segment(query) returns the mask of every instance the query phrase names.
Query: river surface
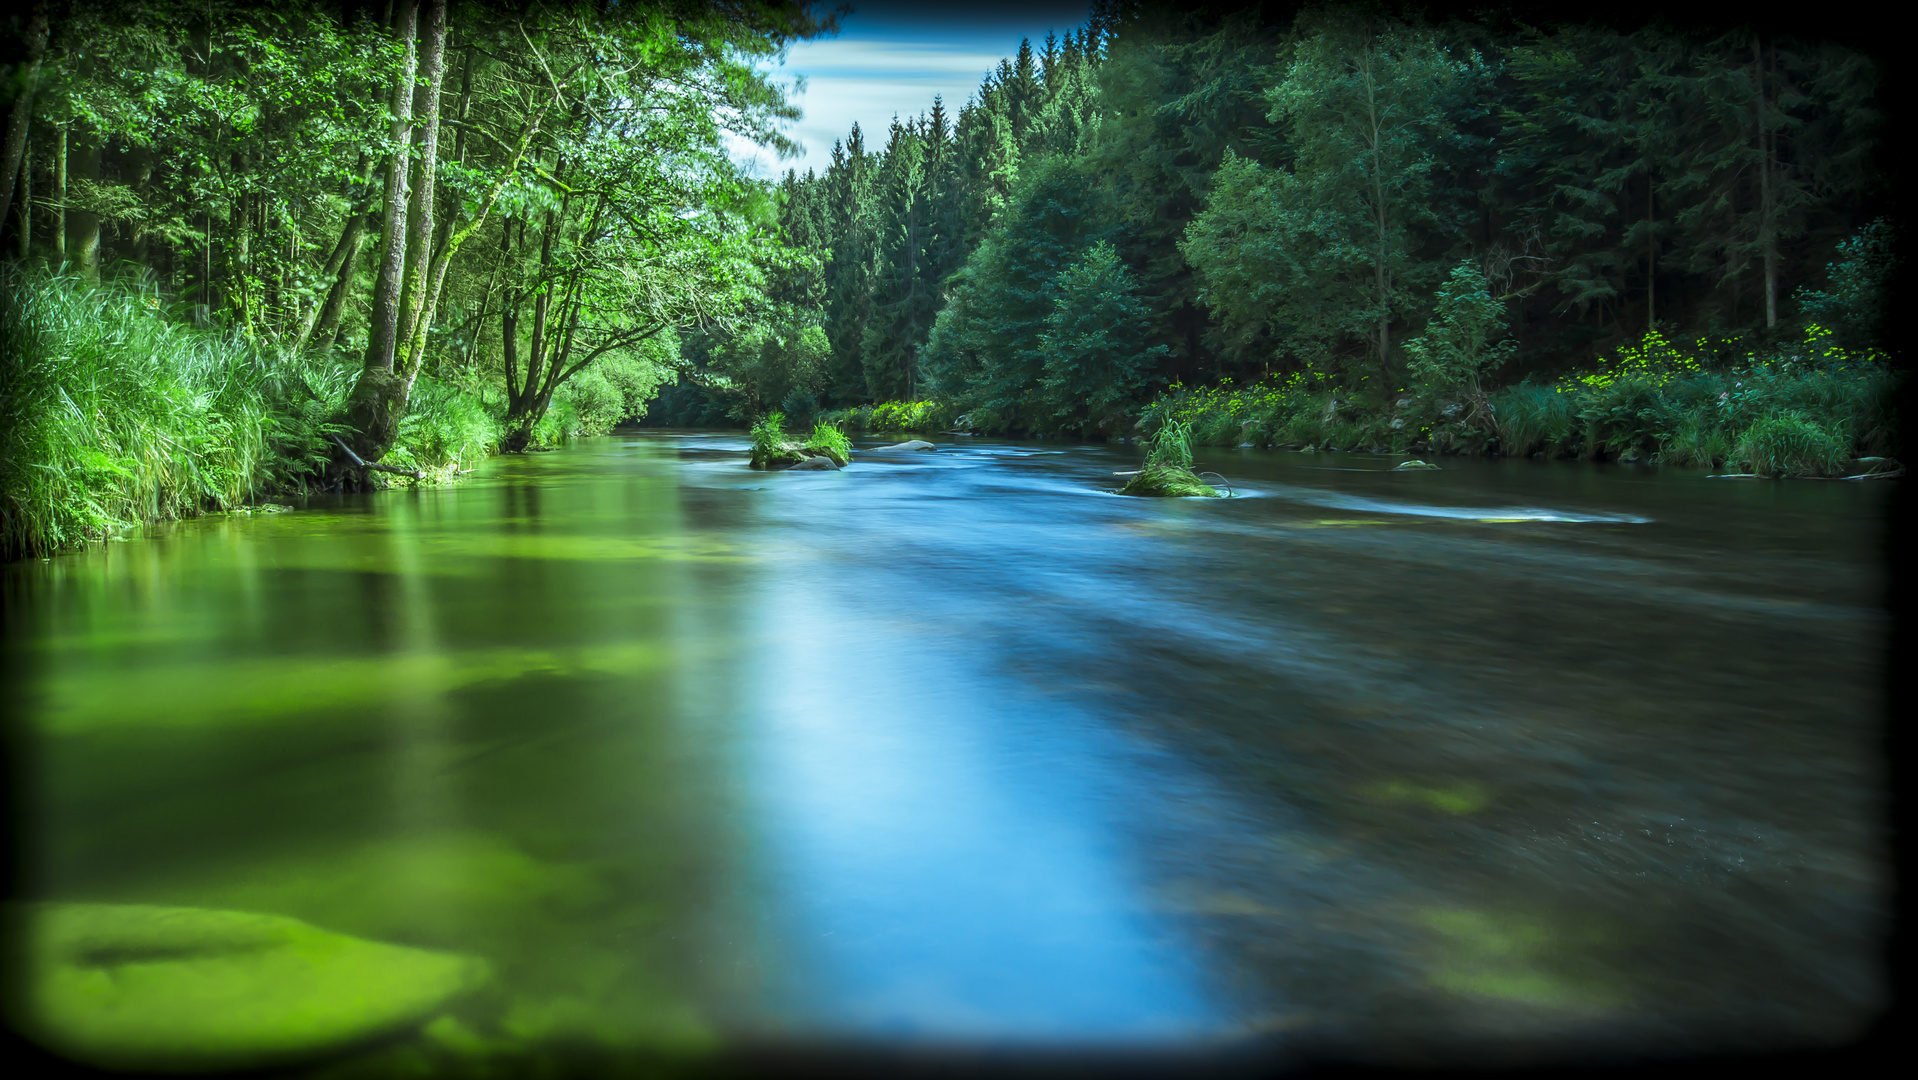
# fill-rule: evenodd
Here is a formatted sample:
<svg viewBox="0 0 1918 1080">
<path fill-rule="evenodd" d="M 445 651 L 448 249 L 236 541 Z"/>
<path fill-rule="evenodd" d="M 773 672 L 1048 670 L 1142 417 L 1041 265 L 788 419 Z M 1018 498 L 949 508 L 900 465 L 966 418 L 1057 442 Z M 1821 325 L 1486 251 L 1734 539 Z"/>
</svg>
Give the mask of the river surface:
<svg viewBox="0 0 1918 1080">
<path fill-rule="evenodd" d="M 1553 1058 L 1596 1047 L 1647 1055 L 1821 1044 L 1853 1038 L 1886 1007 L 1889 885 L 1882 531 L 1889 484 L 1761 482 L 1630 467 L 1447 458 L 1439 472 L 1391 473 L 1392 457 L 1241 451 L 1202 454 L 1238 493 L 1230 500 L 1135 500 L 1112 495 L 1133 448 L 959 439 L 932 452 L 863 456 L 842 473 L 753 473 L 734 433 L 644 432 L 491 461 L 458 487 L 315 499 L 291 513 L 207 518 L 4 572 L 25 891 L 38 898 L 270 911 L 360 937 L 484 956 L 498 987 L 428 1034 L 363 1056 L 704 1053 L 754 1043 L 1033 1047 L 1306 1046 L 1378 1059 Z"/>
</svg>

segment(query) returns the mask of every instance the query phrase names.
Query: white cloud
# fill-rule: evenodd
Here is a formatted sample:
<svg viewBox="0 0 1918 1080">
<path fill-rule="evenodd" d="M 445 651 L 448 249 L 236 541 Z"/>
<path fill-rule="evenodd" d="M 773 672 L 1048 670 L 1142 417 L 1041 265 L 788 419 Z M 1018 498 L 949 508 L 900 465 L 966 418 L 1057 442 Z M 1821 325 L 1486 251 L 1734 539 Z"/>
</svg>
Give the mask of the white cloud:
<svg viewBox="0 0 1918 1080">
<path fill-rule="evenodd" d="M 768 150 L 735 139 L 732 150 L 740 160 L 754 160 L 761 175 L 777 178 L 787 169 L 825 171 L 834 141 L 844 139 L 855 121 L 860 124 L 868 149 L 882 149 L 892 117 L 916 116 L 931 109 L 935 95 L 943 97 L 948 114 L 955 117 L 960 107 L 976 93 L 982 81 L 1012 49 L 1001 52 L 985 52 L 972 43 L 827 40 L 793 46 L 784 65 L 773 73 L 779 78 L 805 77 L 806 89 L 793 98 L 804 111 L 804 118 L 790 127 L 789 134 L 804 145 L 804 157 L 780 161 Z"/>
</svg>

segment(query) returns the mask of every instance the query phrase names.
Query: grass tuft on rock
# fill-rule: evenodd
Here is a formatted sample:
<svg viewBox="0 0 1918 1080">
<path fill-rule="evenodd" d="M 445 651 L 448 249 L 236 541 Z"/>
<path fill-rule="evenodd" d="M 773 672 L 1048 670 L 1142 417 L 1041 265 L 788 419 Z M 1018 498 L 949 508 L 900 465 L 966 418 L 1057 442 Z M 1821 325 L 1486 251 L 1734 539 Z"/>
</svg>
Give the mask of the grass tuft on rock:
<svg viewBox="0 0 1918 1080">
<path fill-rule="evenodd" d="M 1153 439 L 1143 468 L 1129 478 L 1119 493 L 1125 495 L 1149 497 L 1220 497 L 1221 493 L 1201 479 L 1192 469 L 1191 431 L 1188 424 L 1175 420 L 1167 420 Z"/>
<path fill-rule="evenodd" d="M 825 456 L 842 468 L 851 462 L 852 441 L 839 427 L 825 422 L 815 423 L 813 431 L 801 448 L 802 452 L 812 456 Z"/>
<path fill-rule="evenodd" d="M 801 452 L 799 447 L 788 440 L 783 428 L 784 413 L 773 412 L 751 427 L 751 440 L 750 467 L 756 469 L 767 469 L 796 464 L 807 456 Z"/>
<path fill-rule="evenodd" d="M 751 445 L 750 467 L 756 469 L 779 469 L 794 466 L 813 458 L 824 457 L 836 467 L 843 467 L 851 462 L 851 439 L 834 425 L 822 422 L 817 424 L 804 442 L 791 441 L 783 429 L 784 413 L 773 412 L 751 427 Z"/>
</svg>

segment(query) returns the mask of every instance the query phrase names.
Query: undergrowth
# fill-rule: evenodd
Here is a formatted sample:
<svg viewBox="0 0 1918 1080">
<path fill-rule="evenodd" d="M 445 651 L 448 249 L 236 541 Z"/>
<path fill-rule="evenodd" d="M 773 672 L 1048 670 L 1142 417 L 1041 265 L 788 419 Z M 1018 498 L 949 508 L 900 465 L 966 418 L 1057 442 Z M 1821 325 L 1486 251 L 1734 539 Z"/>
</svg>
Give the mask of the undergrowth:
<svg viewBox="0 0 1918 1080">
<path fill-rule="evenodd" d="M 1196 443 L 1207 445 L 1536 456 L 1665 463 L 1781 476 L 1832 475 L 1852 467 L 1859 457 L 1895 455 L 1899 439 L 1893 406 L 1897 378 L 1882 354 L 1850 352 L 1834 344 L 1830 332 L 1814 324 L 1796 344 L 1762 350 L 1742 347 L 1738 339 L 1706 339 L 1680 346 L 1655 333 L 1578 373 L 1551 383 L 1526 381 L 1489 392 L 1480 404 L 1464 392 L 1386 395 L 1347 388 L 1328 376 L 1295 374 L 1248 386 L 1172 387 L 1144 410 L 1141 425 L 1151 431 L 1173 421 L 1188 425 Z"/>
</svg>

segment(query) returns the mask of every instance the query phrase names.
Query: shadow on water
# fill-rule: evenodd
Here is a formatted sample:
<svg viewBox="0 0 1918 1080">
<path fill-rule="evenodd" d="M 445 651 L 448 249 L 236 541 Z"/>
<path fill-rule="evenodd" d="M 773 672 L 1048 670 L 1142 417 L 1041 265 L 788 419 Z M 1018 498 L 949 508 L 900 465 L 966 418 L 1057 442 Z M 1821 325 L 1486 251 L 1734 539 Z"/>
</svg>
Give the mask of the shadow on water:
<svg viewBox="0 0 1918 1080">
<path fill-rule="evenodd" d="M 77 556 L 8 568 L 8 652 L 24 679 L 26 895 L 39 900 L 266 912 L 357 938 L 483 960 L 492 981 L 397 1030 L 313 1054 L 324 1074 L 535 1068 L 546 1056 L 740 1064 L 821 1054 L 1112 1054 L 1111 1065 L 1323 1052 L 1379 1061 L 1554 1060 L 1585 1046 L 1652 1055 L 1817 1046 L 1854 1038 L 1887 1005 L 1885 769 L 1877 748 L 1885 616 L 1877 549 L 1882 487 L 1760 484 L 1557 463 L 1455 461 L 1439 472 L 1393 473 L 1386 458 L 1230 451 L 1205 457 L 1245 498 L 1138 501 L 1111 496 L 1126 448 L 963 441 L 811 474 L 747 471 L 740 436 L 670 432 L 591 440 L 559 453 L 496 460 L 460 488 L 316 500 L 295 514 L 196 521 Z"/>
</svg>

